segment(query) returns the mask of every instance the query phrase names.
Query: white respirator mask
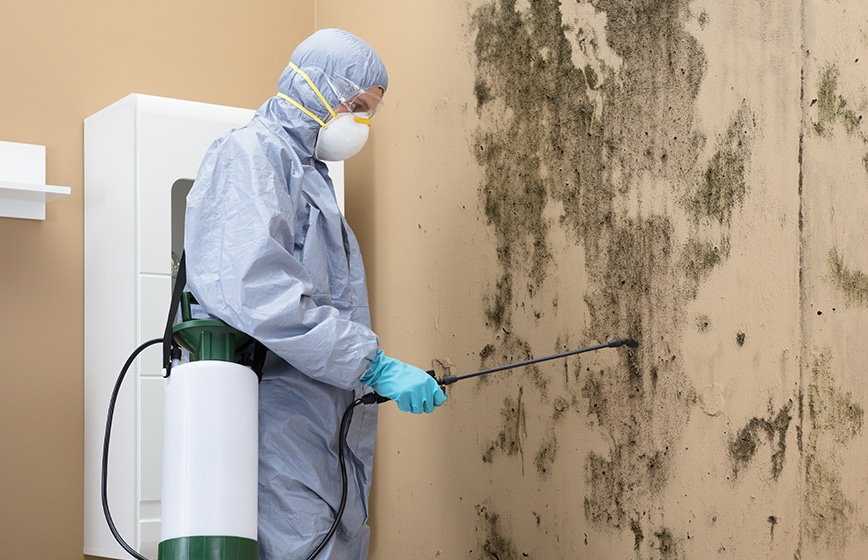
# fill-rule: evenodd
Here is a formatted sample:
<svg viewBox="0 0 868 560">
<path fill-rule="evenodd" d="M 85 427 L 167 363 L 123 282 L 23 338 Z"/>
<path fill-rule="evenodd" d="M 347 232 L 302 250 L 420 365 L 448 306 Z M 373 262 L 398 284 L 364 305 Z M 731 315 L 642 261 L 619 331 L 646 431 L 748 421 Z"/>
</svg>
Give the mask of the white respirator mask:
<svg viewBox="0 0 868 560">
<path fill-rule="evenodd" d="M 358 153 L 364 146 L 368 138 L 371 124 L 371 120 L 351 113 L 338 113 L 337 118 L 329 121 L 319 131 L 315 147 L 314 155 L 317 159 L 325 161 L 340 161 L 348 159 Z"/>
</svg>

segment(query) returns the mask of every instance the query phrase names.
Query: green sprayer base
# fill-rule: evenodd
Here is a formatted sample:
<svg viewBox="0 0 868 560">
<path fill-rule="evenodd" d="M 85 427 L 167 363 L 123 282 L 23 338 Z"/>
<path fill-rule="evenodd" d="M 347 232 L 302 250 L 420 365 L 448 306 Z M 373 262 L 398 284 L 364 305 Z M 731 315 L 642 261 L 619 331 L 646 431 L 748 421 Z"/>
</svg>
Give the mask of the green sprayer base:
<svg viewBox="0 0 868 560">
<path fill-rule="evenodd" d="M 158 560 L 259 560 L 259 547 L 257 541 L 240 537 L 210 536 L 195 536 L 193 537 L 182 537 L 164 541 L 159 544 Z"/>
</svg>

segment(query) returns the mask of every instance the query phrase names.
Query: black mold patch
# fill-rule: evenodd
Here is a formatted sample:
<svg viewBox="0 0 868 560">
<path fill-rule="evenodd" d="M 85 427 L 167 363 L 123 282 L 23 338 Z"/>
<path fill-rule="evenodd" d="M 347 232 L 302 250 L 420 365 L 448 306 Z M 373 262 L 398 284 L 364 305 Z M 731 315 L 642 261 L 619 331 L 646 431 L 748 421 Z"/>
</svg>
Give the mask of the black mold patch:
<svg viewBox="0 0 868 560">
<path fill-rule="evenodd" d="M 820 354 L 816 359 L 812 368 L 812 382 L 808 390 L 808 413 L 812 429 L 825 435 L 831 435 L 835 442 L 841 444 L 848 442 L 862 431 L 864 418 L 864 408 L 854 400 L 850 392 L 843 393 L 834 383 L 834 378 L 830 368 L 831 362 L 830 353 L 827 351 Z"/>
<path fill-rule="evenodd" d="M 570 403 L 562 397 L 558 397 L 554 400 L 553 407 L 552 419 L 555 423 L 559 421 L 570 407 Z"/>
<path fill-rule="evenodd" d="M 777 481 L 783 469 L 787 446 L 786 437 L 792 417 L 791 412 L 794 401 L 790 401 L 775 414 L 769 406 L 769 418 L 752 418 L 737 434 L 729 443 L 729 453 L 733 466 L 733 474 L 736 478 L 740 471 L 747 467 L 758 451 L 761 444 L 766 441 L 773 447 L 771 476 Z"/>
<path fill-rule="evenodd" d="M 857 513 L 856 504 L 843 493 L 840 473 L 826 461 L 809 452 L 805 460 L 805 478 L 808 492 L 805 497 L 805 533 L 814 543 L 822 543 L 834 550 L 842 550 L 847 543 L 854 527 L 854 518 Z"/>
<path fill-rule="evenodd" d="M 843 260 L 837 249 L 833 247 L 829 252 L 828 257 L 828 262 L 829 272 L 833 284 L 844 296 L 846 302 L 851 305 L 868 306 L 868 276 L 864 273 L 857 270 L 855 271 L 845 267 Z"/>
<path fill-rule="evenodd" d="M 522 441 L 526 436 L 526 417 L 522 400 L 523 396 L 523 389 L 519 388 L 517 399 L 507 398 L 501 410 L 502 428 L 497 438 L 483 455 L 483 462 L 491 463 L 495 452 L 500 449 L 509 456 L 519 455 L 522 463 L 522 472 L 524 472 L 523 448 Z"/>
<path fill-rule="evenodd" d="M 480 354 L 481 360 L 480 369 L 487 369 L 529 360 L 534 358 L 530 345 L 522 339 L 503 329 L 497 338 L 499 345 L 488 344 Z M 480 376 L 478 380 L 484 383 L 496 378 L 510 375 L 517 372 L 522 378 L 527 379 L 538 389 L 545 400 L 550 379 L 543 372 L 538 365 L 529 365 L 509 370 L 505 370 L 488 375 Z"/>
<path fill-rule="evenodd" d="M 642 543 L 644 539 L 644 534 L 642 530 L 641 525 L 636 519 L 632 520 L 631 519 L 630 528 L 634 536 L 634 550 L 639 550 Z"/>
<path fill-rule="evenodd" d="M 656 548 L 659 554 L 659 558 L 662 560 L 670 560 L 680 558 L 678 544 L 675 538 L 669 530 L 664 528 L 655 533 L 656 543 Z"/>
<path fill-rule="evenodd" d="M 589 521 L 621 528 L 627 518 L 626 513 L 622 505 L 612 499 L 609 489 L 618 484 L 619 477 L 614 468 L 612 462 L 592 451 L 588 456 L 585 466 L 585 480 L 589 490 L 584 499 L 584 508 L 585 516 Z M 638 529 L 641 534 L 641 524 L 637 519 L 630 522 L 631 529 L 635 535 Z"/>
<path fill-rule="evenodd" d="M 542 478 L 546 478 L 551 474 L 552 468 L 557 456 L 558 448 L 558 443 L 555 435 L 549 435 L 543 442 L 538 451 L 535 457 L 534 462 L 538 475 Z"/>
<path fill-rule="evenodd" d="M 577 298 L 568 287 L 553 287 L 561 293 L 539 297 L 554 258 L 547 234 L 560 227 L 583 248 L 588 285 L 583 297 L 588 309 L 587 332 L 600 341 L 628 335 L 643 343 L 638 349 L 620 349 L 605 366 L 588 358 L 579 389 L 567 384 L 568 396 L 554 395 L 578 407 L 583 404 L 612 443 L 607 453 L 587 456 L 585 514 L 592 522 L 644 535 L 643 556 L 678 555 L 669 532 L 662 533 L 653 518 L 671 469 L 674 450 L 697 398 L 682 365 L 680 342 L 688 305 L 710 273 L 730 256 L 730 221 L 748 193 L 747 173 L 754 122 L 746 103 L 736 111 L 727 130 L 718 137 L 709 161 L 700 161 L 707 137 L 694 123 L 696 97 L 706 69 L 706 58 L 697 40 L 685 30 L 690 0 L 592 0 L 593 8 L 606 16 L 605 34 L 580 25 L 565 26 L 558 0 L 535 0 L 519 8 L 514 0 L 492 0 L 473 13 L 477 66 L 474 92 L 481 124 L 474 147 L 484 175 L 480 191 L 487 221 L 495 232 L 500 273 L 484 304 L 490 328 L 504 353 L 513 353 L 521 333 L 514 333 L 513 316 L 519 309 L 534 317 L 544 316 L 563 297 Z M 642 200 L 662 195 L 688 219 L 643 210 Z M 617 68 L 598 55 L 602 40 L 621 61 Z M 544 209 L 562 208 L 560 217 L 544 216 Z M 690 223 L 691 232 L 678 231 L 673 224 Z M 634 201 L 639 201 L 640 211 L 628 212 Z M 701 25 L 708 25 L 708 14 L 701 14 Z"/>
<path fill-rule="evenodd" d="M 477 507 L 477 531 L 481 549 L 480 553 L 475 557 L 479 560 L 518 560 L 520 556 L 511 540 L 505 537 L 499 514 L 490 511 L 489 506 L 481 505 Z"/>
<path fill-rule="evenodd" d="M 720 248 L 711 242 L 694 239 L 689 239 L 682 250 L 682 259 L 681 266 L 684 271 L 692 297 L 696 297 L 696 290 L 701 283 L 708 278 L 713 268 L 721 264 L 725 256 Z"/>
<path fill-rule="evenodd" d="M 486 359 L 490 357 L 495 352 L 495 348 L 493 344 L 488 344 L 480 351 L 479 355 L 481 359 L 483 364 L 485 363 Z"/>
<path fill-rule="evenodd" d="M 843 124 L 848 134 L 854 134 L 861 123 L 861 116 L 848 107 L 848 102 L 837 93 L 839 72 L 838 66 L 829 63 L 822 71 L 819 78 L 818 89 L 816 101 L 817 120 L 814 124 L 814 130 L 819 135 L 829 135 L 833 126 L 839 118 Z"/>
<path fill-rule="evenodd" d="M 690 208 L 696 216 L 703 216 L 714 219 L 721 223 L 728 222 L 734 209 L 742 203 L 747 191 L 746 176 L 746 166 L 750 156 L 749 145 L 750 132 L 755 126 L 751 113 L 744 103 L 732 120 L 726 133 L 720 140 L 719 145 L 705 171 L 699 187 L 690 201 Z"/>
<path fill-rule="evenodd" d="M 834 550 L 842 550 L 846 545 L 856 525 L 857 506 L 843 491 L 839 462 L 840 447 L 846 444 L 862 431 L 864 412 L 863 408 L 853 400 L 851 393 L 841 391 L 836 385 L 831 368 L 831 354 L 824 350 L 815 359 L 811 369 L 811 382 L 808 388 L 808 416 L 809 430 L 804 445 L 806 487 L 804 497 L 804 532 L 813 543 L 821 543 Z"/>
</svg>

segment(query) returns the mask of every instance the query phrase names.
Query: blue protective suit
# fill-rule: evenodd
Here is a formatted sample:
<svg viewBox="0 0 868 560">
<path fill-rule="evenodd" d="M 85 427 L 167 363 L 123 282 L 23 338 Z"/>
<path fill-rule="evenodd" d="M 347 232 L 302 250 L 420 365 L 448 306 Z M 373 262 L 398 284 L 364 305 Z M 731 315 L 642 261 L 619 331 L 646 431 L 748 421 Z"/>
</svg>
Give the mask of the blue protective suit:
<svg viewBox="0 0 868 560">
<path fill-rule="evenodd" d="M 219 138 L 208 150 L 187 201 L 185 235 L 188 287 L 205 312 L 256 338 L 269 348 L 260 387 L 259 538 L 262 560 L 306 558 L 330 527 L 341 498 L 338 434 L 341 416 L 350 403 L 364 392 L 360 380 L 379 349 L 378 338 L 371 329 L 365 274 L 357 240 L 339 209 L 326 165 L 312 157 L 320 125 L 277 95 L 264 103 L 248 125 Z M 339 530 L 319 558 L 360 559 L 367 557 L 369 530 L 366 524 L 377 414 L 375 405 L 355 407 L 348 434 L 349 497 Z M 387 74 L 381 59 L 364 41 L 345 31 L 320 30 L 297 47 L 290 60 L 312 77 L 332 108 L 340 103 L 326 83 L 317 83 L 323 73 L 307 72 L 307 67 L 320 67 L 345 77 L 364 88 L 387 87 Z M 279 80 L 279 90 L 325 120 L 328 112 L 302 77 L 288 67 Z"/>
</svg>

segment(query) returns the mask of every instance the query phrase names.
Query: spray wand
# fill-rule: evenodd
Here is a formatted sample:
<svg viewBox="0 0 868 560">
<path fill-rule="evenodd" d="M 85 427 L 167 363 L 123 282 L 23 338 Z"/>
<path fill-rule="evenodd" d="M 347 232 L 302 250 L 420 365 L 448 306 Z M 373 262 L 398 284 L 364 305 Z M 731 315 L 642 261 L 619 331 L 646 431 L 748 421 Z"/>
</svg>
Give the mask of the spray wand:
<svg viewBox="0 0 868 560">
<path fill-rule="evenodd" d="M 613 348 L 624 346 L 633 348 L 638 347 L 638 342 L 630 338 L 618 338 L 602 344 L 578 349 L 561 353 L 514 363 L 482 370 L 467 374 L 455 376 L 445 376 L 437 380 L 439 385 L 444 386 L 452 384 L 458 381 L 501 371 L 566 357 L 578 354 L 606 348 Z M 429 374 L 434 374 L 429 371 Z"/>
<path fill-rule="evenodd" d="M 581 348 L 561 353 L 490 368 L 463 375 L 449 375 L 437 379 L 433 370 L 427 370 L 428 374 L 435 378 L 440 386 L 447 386 L 459 381 L 506 370 L 535 364 L 547 361 L 607 348 L 616 348 L 622 346 L 636 348 L 640 344 L 633 338 L 617 338 L 602 344 Z M 369 393 L 360 398 L 361 404 L 379 404 L 391 400 L 376 393 Z"/>
</svg>

